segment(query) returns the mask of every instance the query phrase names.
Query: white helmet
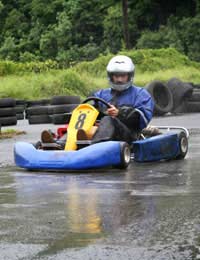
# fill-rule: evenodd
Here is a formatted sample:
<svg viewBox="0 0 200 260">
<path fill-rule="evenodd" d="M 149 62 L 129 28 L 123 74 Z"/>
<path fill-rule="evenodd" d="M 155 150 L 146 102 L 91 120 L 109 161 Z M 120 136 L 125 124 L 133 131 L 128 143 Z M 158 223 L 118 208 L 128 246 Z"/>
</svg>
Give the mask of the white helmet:
<svg viewBox="0 0 200 260">
<path fill-rule="evenodd" d="M 134 74 L 135 67 L 132 61 L 129 57 L 123 55 L 119 55 L 114 57 L 109 61 L 109 62 L 107 66 L 107 72 L 109 83 L 111 87 L 112 88 L 118 91 L 122 91 L 128 88 L 132 85 Z M 123 84 L 117 84 L 113 82 L 112 77 L 113 79 L 113 74 L 115 74 L 116 73 L 127 73 L 129 76 L 129 78 L 127 82 Z"/>
</svg>

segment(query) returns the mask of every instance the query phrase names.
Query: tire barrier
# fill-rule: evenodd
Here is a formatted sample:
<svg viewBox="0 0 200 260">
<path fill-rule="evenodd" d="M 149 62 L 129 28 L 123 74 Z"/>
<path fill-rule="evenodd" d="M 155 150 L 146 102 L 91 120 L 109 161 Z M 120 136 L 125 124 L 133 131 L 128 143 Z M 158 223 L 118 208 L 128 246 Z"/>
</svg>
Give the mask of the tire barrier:
<svg viewBox="0 0 200 260">
<path fill-rule="evenodd" d="M 71 113 L 74 109 L 76 107 L 80 104 L 81 101 L 79 96 L 53 96 L 50 103 L 51 104 L 52 114 L 51 116 L 53 125 L 54 124 L 65 124 L 69 123 L 71 117 Z"/>
<path fill-rule="evenodd" d="M 24 118 L 24 114 L 22 113 L 18 113 L 16 114 L 17 120 L 23 120 Z"/>
<path fill-rule="evenodd" d="M 0 124 L 1 126 L 5 126 L 16 125 L 17 123 L 16 110 L 15 112 L 16 103 L 15 99 L 9 98 L 4 98 L 0 99 Z"/>
<path fill-rule="evenodd" d="M 68 104 L 80 104 L 80 96 L 53 96 L 50 102 L 51 105 L 55 105 Z"/>
<path fill-rule="evenodd" d="M 75 108 L 80 104 L 81 100 L 79 96 L 54 96 L 50 99 L 30 100 L 28 101 L 19 99 L 7 98 L 0 98 L 0 125 L 5 126 L 16 125 L 18 120 L 28 119 L 29 124 L 41 124 L 45 123 L 62 124 L 69 123 L 73 109 Z M 157 80 L 153 81 L 146 85 L 146 88 L 149 92 L 154 100 L 155 104 L 154 115 L 160 116 L 166 114 L 164 113 L 172 112 L 176 114 L 181 113 L 189 113 L 200 112 L 200 84 L 195 84 L 191 82 L 184 82 L 177 78 L 171 78 L 166 84 Z"/>
<path fill-rule="evenodd" d="M 171 78 L 166 84 L 167 86 L 170 90 L 172 94 L 173 98 L 173 105 L 172 112 L 176 110 L 176 108 L 181 107 L 181 103 L 185 100 L 186 100 L 192 96 L 193 88 L 193 84 L 191 83 L 184 82 L 180 80 L 177 78 Z"/>
<path fill-rule="evenodd" d="M 188 100 L 188 101 L 193 102 L 200 102 L 200 88 L 199 90 L 195 89 L 194 88 L 192 95 Z"/>
<path fill-rule="evenodd" d="M 173 114 L 178 114 L 187 113 L 187 104 L 185 100 L 183 100 L 180 104 L 180 105 L 176 107 L 173 111 Z"/>
<path fill-rule="evenodd" d="M 48 109 L 50 102 L 50 100 L 48 99 L 42 99 L 40 100 L 35 100 L 27 101 L 27 106 L 25 110 L 25 118 L 28 119 L 29 124 L 36 124 L 51 123 L 52 121 L 50 115 L 49 117 Z"/>
<path fill-rule="evenodd" d="M 17 120 L 23 120 L 25 117 L 25 110 L 27 105 L 27 101 L 25 100 L 17 99 L 16 102 L 16 108 L 15 106 L 16 112 Z"/>
<path fill-rule="evenodd" d="M 56 125 L 59 124 L 65 124 L 69 123 L 71 116 L 72 113 L 64 113 L 62 114 L 54 114 L 51 116 L 52 120 L 52 123 Z"/>
<path fill-rule="evenodd" d="M 52 123 L 55 124 L 65 124 L 69 123 L 71 117 L 72 111 L 80 104 L 63 104 L 61 105 L 53 105 L 51 109 L 52 109 Z"/>
<path fill-rule="evenodd" d="M 40 100 L 33 100 L 27 101 L 26 105 L 27 103 L 26 107 L 38 106 L 42 106 L 49 105 L 50 104 L 50 100 L 48 99 L 42 99 Z"/>
<path fill-rule="evenodd" d="M 16 116 L 16 112 L 15 107 L 3 107 L 5 108 L 0 108 L 0 117 L 1 117 Z"/>
<path fill-rule="evenodd" d="M 163 115 L 166 113 L 171 112 L 171 111 L 173 107 L 173 99 L 172 94 L 170 90 L 165 84 L 160 81 L 153 81 L 147 85 L 146 88 L 151 95 L 155 103 L 154 111 L 154 115 Z"/>
<path fill-rule="evenodd" d="M 63 104 L 65 105 L 61 104 L 63 105 L 55 105 L 51 106 L 52 108 L 52 114 L 56 114 L 69 113 L 73 111 L 78 105 L 79 104 Z"/>
<path fill-rule="evenodd" d="M 16 105 L 15 110 L 17 118 L 17 120 L 20 120 L 24 119 L 24 114 L 26 103 L 24 100 L 16 100 Z"/>
<path fill-rule="evenodd" d="M 195 89 L 199 89 L 200 91 L 200 84 L 193 84 L 193 88 Z"/>
<path fill-rule="evenodd" d="M 200 112 L 200 89 L 196 88 L 193 91 L 192 95 L 186 102 L 186 108 L 188 113 L 193 113 Z"/>
<path fill-rule="evenodd" d="M 16 125 L 17 123 L 17 117 L 15 116 L 11 116 L 9 117 L 0 117 L 0 125 L 3 126 L 7 126 Z"/>
<path fill-rule="evenodd" d="M 4 98 L 0 99 L 0 108 L 11 107 L 12 107 L 16 106 L 16 100 L 12 98 Z"/>
<path fill-rule="evenodd" d="M 200 112 L 200 101 L 186 101 L 186 109 L 187 113 L 193 113 Z"/>
<path fill-rule="evenodd" d="M 39 124 L 52 123 L 51 117 L 49 115 L 41 114 L 39 115 L 32 115 L 29 117 L 28 118 L 29 124 Z"/>
<path fill-rule="evenodd" d="M 65 124 L 69 122 L 71 115 L 72 110 L 79 104 L 80 104 L 80 97 L 78 96 L 54 96 L 49 100 L 45 99 L 41 100 L 37 100 L 27 101 L 27 106 L 25 110 L 25 118 L 29 120 L 29 124 L 41 124 L 46 123 L 61 124 Z M 78 103 L 72 103 L 76 101 Z"/>
</svg>

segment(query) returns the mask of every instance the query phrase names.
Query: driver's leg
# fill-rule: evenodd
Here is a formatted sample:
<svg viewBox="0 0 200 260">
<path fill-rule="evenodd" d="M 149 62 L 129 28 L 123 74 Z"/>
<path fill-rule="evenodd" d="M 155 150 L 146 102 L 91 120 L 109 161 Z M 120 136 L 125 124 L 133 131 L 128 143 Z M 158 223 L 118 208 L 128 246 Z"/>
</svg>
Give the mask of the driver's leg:
<svg viewBox="0 0 200 260">
<path fill-rule="evenodd" d="M 118 118 L 113 118 L 109 116 L 106 116 L 101 119 L 101 120 L 98 128 L 92 139 L 92 143 L 97 143 L 99 142 L 112 140 L 119 141 L 124 141 L 130 143 L 132 142 L 134 135 Z"/>
</svg>

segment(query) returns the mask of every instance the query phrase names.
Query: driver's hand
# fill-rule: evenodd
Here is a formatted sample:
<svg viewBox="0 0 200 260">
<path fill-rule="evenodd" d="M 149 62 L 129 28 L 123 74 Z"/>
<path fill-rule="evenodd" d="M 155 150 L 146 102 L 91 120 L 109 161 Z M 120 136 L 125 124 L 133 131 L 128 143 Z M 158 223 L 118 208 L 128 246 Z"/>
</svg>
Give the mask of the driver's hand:
<svg viewBox="0 0 200 260">
<path fill-rule="evenodd" d="M 113 117 L 117 117 L 119 113 L 119 111 L 115 106 L 111 105 L 111 107 L 106 110 L 108 111 L 106 111 L 108 115 L 112 116 Z"/>
</svg>

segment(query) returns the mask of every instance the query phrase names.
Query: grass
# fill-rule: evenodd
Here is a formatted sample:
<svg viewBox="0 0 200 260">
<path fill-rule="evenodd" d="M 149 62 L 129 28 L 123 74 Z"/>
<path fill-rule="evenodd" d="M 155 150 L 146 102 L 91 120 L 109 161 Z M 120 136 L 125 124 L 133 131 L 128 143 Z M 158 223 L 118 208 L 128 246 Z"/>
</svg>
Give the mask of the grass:
<svg viewBox="0 0 200 260">
<path fill-rule="evenodd" d="M 187 82 L 200 83 L 200 70 L 196 68 L 192 67 L 183 66 L 178 68 L 174 68 L 176 69 L 159 70 L 155 72 L 147 72 L 141 75 L 142 74 L 136 74 L 135 79 L 135 84 L 141 86 L 145 86 L 145 85 L 153 80 L 160 80 L 164 82 L 167 82 L 170 78 L 175 77 L 180 79 L 183 81 Z"/>
<path fill-rule="evenodd" d="M 0 98 L 7 97 L 30 100 L 32 99 L 49 98 L 55 95 L 78 95 L 84 98 L 94 90 L 108 87 L 106 72 L 106 66 L 112 55 L 102 56 L 90 62 L 82 62 L 74 67 L 69 69 L 57 70 L 53 70 L 41 73 L 27 73 L 23 75 L 10 75 L 0 78 Z M 133 60 L 136 66 L 136 70 L 134 83 L 139 86 L 145 86 L 153 80 L 160 80 L 165 82 L 169 80 L 170 78 L 175 77 L 187 82 L 200 83 L 200 64 L 189 60 L 188 58 L 174 49 L 170 48 L 169 49 L 149 50 L 133 50 L 120 53 L 130 56 Z"/>
<path fill-rule="evenodd" d="M 26 134 L 26 133 L 25 131 L 21 131 L 12 129 L 6 129 L 8 130 L 4 130 L 0 131 L 0 139 L 12 138 L 19 135 Z"/>
</svg>

